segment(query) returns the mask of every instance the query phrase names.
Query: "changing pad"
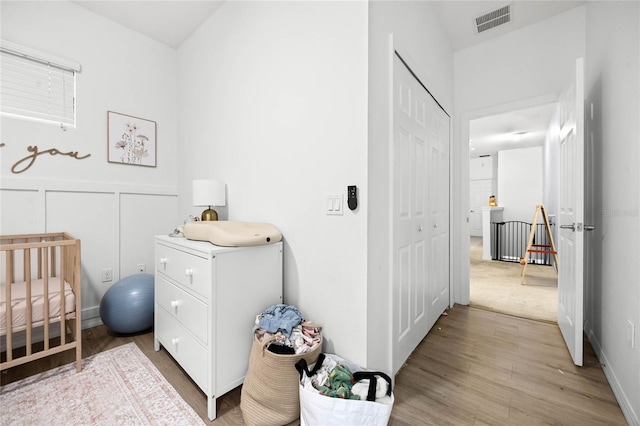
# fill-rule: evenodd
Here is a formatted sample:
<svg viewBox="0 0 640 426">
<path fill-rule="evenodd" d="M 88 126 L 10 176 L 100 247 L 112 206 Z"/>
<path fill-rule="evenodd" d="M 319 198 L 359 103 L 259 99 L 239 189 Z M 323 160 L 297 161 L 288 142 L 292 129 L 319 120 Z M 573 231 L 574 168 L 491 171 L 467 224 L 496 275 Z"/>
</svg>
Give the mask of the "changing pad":
<svg viewBox="0 0 640 426">
<path fill-rule="evenodd" d="M 27 316 L 26 282 L 12 283 L 12 325 L 11 329 L 15 332 L 26 328 Z M 38 326 L 44 324 L 44 286 L 42 278 L 31 281 L 32 319 L 34 326 Z M 56 322 L 60 320 L 61 303 L 60 290 L 60 277 L 49 277 L 49 316 L 51 322 Z M 6 286 L 4 282 L 0 286 L 0 335 L 6 335 Z M 69 284 L 65 281 L 65 310 L 67 314 L 75 311 L 75 296 Z"/>
<path fill-rule="evenodd" d="M 183 232 L 186 238 L 193 240 L 208 241 L 215 245 L 229 247 L 233 247 L 254 246 L 272 244 L 279 242 L 282 238 L 281 232 L 274 225 L 266 223 L 245 222 L 233 221 L 197 221 L 185 223 Z"/>
</svg>

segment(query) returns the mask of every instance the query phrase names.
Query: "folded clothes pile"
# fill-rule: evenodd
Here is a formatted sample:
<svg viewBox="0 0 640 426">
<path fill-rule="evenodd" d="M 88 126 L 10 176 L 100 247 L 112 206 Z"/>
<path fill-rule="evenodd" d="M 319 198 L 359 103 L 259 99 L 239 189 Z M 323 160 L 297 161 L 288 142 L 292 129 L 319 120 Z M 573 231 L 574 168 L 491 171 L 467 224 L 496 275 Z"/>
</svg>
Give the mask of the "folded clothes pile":
<svg viewBox="0 0 640 426">
<path fill-rule="evenodd" d="M 279 354 L 287 354 L 291 355 L 309 352 L 321 343 L 321 327 L 305 320 L 303 316 L 295 306 L 282 304 L 277 304 L 271 306 L 256 317 L 256 327 L 254 331 L 256 336 L 261 343 L 268 339 L 273 341 L 266 347 L 270 351 Z"/>
</svg>

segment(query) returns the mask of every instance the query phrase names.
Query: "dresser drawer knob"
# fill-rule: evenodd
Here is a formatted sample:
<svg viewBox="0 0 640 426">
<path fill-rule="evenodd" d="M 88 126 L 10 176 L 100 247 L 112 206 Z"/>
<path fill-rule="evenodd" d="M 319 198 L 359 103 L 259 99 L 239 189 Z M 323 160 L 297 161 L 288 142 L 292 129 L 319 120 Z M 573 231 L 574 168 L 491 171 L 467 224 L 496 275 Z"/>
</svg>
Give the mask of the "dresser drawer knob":
<svg viewBox="0 0 640 426">
<path fill-rule="evenodd" d="M 185 276 L 189 277 L 192 276 L 193 276 L 193 270 L 191 269 L 186 269 L 185 272 Z"/>
<path fill-rule="evenodd" d="M 167 258 L 163 257 L 159 259 L 160 264 L 166 265 L 165 264 L 167 263 Z"/>
<path fill-rule="evenodd" d="M 178 338 L 174 338 L 171 340 L 171 344 L 174 346 L 175 346 L 179 343 L 179 339 Z"/>
<path fill-rule="evenodd" d="M 171 307 L 175 308 L 181 305 L 181 301 L 179 300 L 172 300 L 171 303 Z"/>
</svg>

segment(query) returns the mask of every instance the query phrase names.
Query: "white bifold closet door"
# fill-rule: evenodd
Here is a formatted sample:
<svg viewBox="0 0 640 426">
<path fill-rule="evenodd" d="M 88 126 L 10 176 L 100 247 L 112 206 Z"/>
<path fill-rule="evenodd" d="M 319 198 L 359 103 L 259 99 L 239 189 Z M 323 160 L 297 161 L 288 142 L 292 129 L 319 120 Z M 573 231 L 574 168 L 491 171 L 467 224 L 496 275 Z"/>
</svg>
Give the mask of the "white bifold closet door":
<svg viewBox="0 0 640 426">
<path fill-rule="evenodd" d="M 393 299 L 392 303 L 393 373 L 397 372 L 449 304 L 449 117 L 398 56 L 394 54 L 393 84 L 392 217 L 392 249 Z"/>
</svg>

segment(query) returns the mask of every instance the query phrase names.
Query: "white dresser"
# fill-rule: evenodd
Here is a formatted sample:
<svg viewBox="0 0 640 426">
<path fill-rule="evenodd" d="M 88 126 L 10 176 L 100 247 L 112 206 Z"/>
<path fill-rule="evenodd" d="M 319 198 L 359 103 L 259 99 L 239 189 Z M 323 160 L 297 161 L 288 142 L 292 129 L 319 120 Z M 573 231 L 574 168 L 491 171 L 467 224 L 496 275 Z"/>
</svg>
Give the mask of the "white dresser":
<svg viewBox="0 0 640 426">
<path fill-rule="evenodd" d="M 159 352 L 161 344 L 191 377 L 208 397 L 208 416 L 212 421 L 216 416 L 216 400 L 225 393 L 242 384 L 247 370 L 252 340 L 251 332 L 257 315 L 273 304 L 282 303 L 283 281 L 283 262 L 282 243 L 251 247 L 219 247 L 210 243 L 157 235 L 155 247 L 155 277 L 154 348 Z"/>
</svg>

